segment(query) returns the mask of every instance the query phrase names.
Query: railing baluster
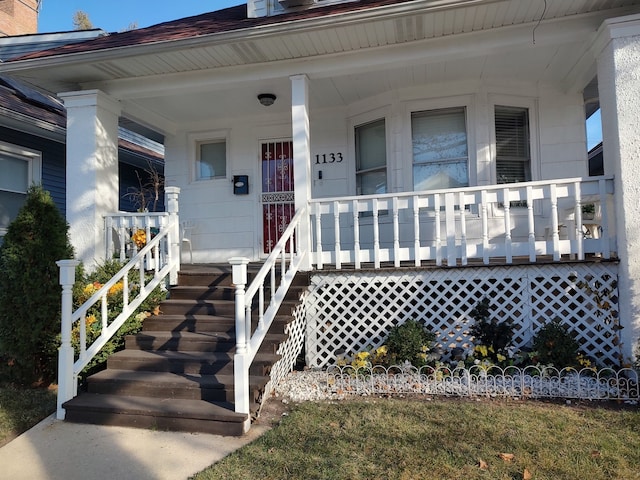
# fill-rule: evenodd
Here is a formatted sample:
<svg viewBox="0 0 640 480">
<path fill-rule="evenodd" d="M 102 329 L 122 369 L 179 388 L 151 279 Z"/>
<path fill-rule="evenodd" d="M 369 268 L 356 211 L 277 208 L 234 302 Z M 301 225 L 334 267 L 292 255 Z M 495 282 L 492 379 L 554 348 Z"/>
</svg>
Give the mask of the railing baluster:
<svg viewBox="0 0 640 480">
<path fill-rule="evenodd" d="M 584 236 L 583 225 L 582 210 L 581 189 L 580 182 L 574 182 L 574 201 L 575 205 L 574 208 L 575 228 L 574 232 L 575 232 L 577 255 L 578 260 L 584 260 L 584 242 L 583 244 Z M 573 245 L 570 246 L 570 254 L 573 255 Z"/>
<path fill-rule="evenodd" d="M 487 194 L 487 190 L 481 190 L 481 211 L 482 233 L 483 255 L 483 264 L 488 265 L 490 260 L 489 249 L 488 229 Z"/>
<path fill-rule="evenodd" d="M 361 267 L 361 258 L 360 233 L 359 212 L 358 207 L 359 203 L 357 199 L 353 199 L 352 202 L 353 213 L 354 237 L 354 255 L 355 267 L 358 271 Z"/>
<path fill-rule="evenodd" d="M 533 190 L 531 186 L 527 186 L 526 189 L 527 216 L 528 226 L 529 257 L 529 261 L 533 263 L 536 261 L 535 234 L 534 212 L 533 209 Z"/>
<path fill-rule="evenodd" d="M 455 198 L 454 194 L 450 192 L 445 194 L 445 221 L 446 237 L 447 259 L 447 266 L 454 266 L 457 264 L 456 241 Z"/>
<path fill-rule="evenodd" d="M 418 195 L 413 195 L 413 210 L 414 232 L 414 266 L 421 266 L 421 256 L 420 233 L 419 208 L 419 199 Z"/>
<path fill-rule="evenodd" d="M 393 199 L 393 233 L 394 265 L 396 267 L 400 267 L 400 252 L 399 229 L 399 222 L 398 201 L 398 197 L 394 196 Z"/>
<path fill-rule="evenodd" d="M 441 231 L 440 194 L 434 194 L 435 223 L 435 237 L 436 259 L 436 265 L 441 267 L 442 263 L 442 258 Z"/>
<path fill-rule="evenodd" d="M 467 265 L 468 261 L 467 256 L 467 243 L 466 220 L 466 213 L 465 196 L 465 192 L 461 191 L 459 194 L 459 201 L 458 199 L 460 214 L 461 240 L 461 262 L 462 266 Z"/>
<path fill-rule="evenodd" d="M 378 202 L 377 198 L 372 199 L 373 219 L 373 226 L 374 242 L 373 246 L 374 256 L 374 268 L 380 268 L 380 249 L 379 226 L 379 219 Z"/>
<path fill-rule="evenodd" d="M 316 222 L 316 268 L 321 271 L 323 267 L 322 250 L 322 233 L 321 212 L 321 208 L 322 204 L 318 202 L 315 209 Z"/>
<path fill-rule="evenodd" d="M 552 183 L 550 186 L 551 217 L 552 225 L 552 233 L 553 253 L 553 257 L 554 261 L 558 261 L 560 259 L 559 242 L 559 230 L 557 195 L 556 188 L 556 184 Z"/>
<path fill-rule="evenodd" d="M 336 269 L 341 269 L 341 262 L 340 239 L 340 213 L 339 204 L 338 200 L 333 202 L 334 216 L 334 249 Z"/>
<path fill-rule="evenodd" d="M 503 193 L 504 215 L 505 239 L 505 253 L 506 263 L 509 264 L 513 263 L 512 252 L 512 239 L 511 226 L 510 203 L 510 189 L 505 187 L 502 191 Z"/>
</svg>

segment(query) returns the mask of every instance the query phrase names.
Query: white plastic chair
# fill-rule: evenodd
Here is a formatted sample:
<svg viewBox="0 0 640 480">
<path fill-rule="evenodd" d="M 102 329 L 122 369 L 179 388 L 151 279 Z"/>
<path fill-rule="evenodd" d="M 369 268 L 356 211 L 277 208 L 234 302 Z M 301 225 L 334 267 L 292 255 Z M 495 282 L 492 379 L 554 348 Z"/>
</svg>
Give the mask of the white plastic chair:
<svg viewBox="0 0 640 480">
<path fill-rule="evenodd" d="M 192 245 L 191 236 L 194 229 L 196 225 L 191 221 L 185 221 L 181 223 L 181 233 L 180 231 L 181 239 L 181 258 L 182 260 L 183 245 L 186 244 L 189 251 L 190 261 L 189 263 L 193 264 Z"/>
</svg>

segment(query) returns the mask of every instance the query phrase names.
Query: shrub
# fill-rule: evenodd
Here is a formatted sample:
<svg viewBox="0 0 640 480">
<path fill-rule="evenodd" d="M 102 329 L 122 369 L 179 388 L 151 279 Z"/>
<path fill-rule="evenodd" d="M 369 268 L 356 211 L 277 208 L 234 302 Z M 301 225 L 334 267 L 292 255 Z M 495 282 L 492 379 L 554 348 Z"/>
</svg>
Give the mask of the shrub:
<svg viewBox="0 0 640 480">
<path fill-rule="evenodd" d="M 28 191 L 25 204 L 9 227 L 0 250 L 0 335 L 0 349 L 6 357 L 1 370 L 7 380 L 24 385 L 52 383 L 56 377 L 58 335 L 60 331 L 61 289 L 59 285 L 59 270 L 55 262 L 61 259 L 73 258 L 73 249 L 68 239 L 68 226 L 48 192 L 39 186 L 31 186 Z"/>
<path fill-rule="evenodd" d="M 508 349 L 511 345 L 513 336 L 513 323 L 510 318 L 501 322 L 495 319 L 490 319 L 490 302 L 486 297 L 481 300 L 478 303 L 470 313 L 475 322 L 470 328 L 470 332 L 473 336 L 475 346 L 474 350 L 475 356 L 481 359 L 490 359 L 498 363 L 503 363 L 508 356 Z"/>
<path fill-rule="evenodd" d="M 431 349 L 436 337 L 434 333 L 429 330 L 421 323 L 415 320 L 410 319 L 399 325 L 392 327 L 387 338 L 384 345 L 386 346 L 385 352 L 388 364 L 393 364 L 398 365 L 408 361 L 413 365 L 417 367 L 421 367 L 427 363 L 427 354 Z"/>
<path fill-rule="evenodd" d="M 534 358 L 540 363 L 545 364 L 551 364 L 557 368 L 572 367 L 576 367 L 580 366 L 579 357 L 579 345 L 574 334 L 570 331 L 566 325 L 561 324 L 559 320 L 555 320 L 544 325 L 535 335 L 533 339 Z"/>
</svg>

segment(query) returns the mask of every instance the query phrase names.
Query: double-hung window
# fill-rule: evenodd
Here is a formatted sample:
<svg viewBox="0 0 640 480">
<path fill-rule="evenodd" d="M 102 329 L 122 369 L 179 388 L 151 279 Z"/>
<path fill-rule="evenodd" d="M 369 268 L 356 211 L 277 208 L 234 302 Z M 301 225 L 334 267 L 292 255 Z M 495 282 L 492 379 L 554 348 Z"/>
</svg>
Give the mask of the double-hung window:
<svg viewBox="0 0 640 480">
<path fill-rule="evenodd" d="M 531 180 L 531 160 L 530 143 L 529 112 L 528 108 L 500 106 L 495 106 L 495 132 L 496 154 L 496 178 L 498 184 L 507 183 L 525 182 Z"/>
<path fill-rule="evenodd" d="M 413 186 L 415 191 L 463 187 L 469 185 L 468 163 L 469 163 L 465 107 L 450 108 L 416 112 L 412 113 L 411 118 L 412 147 L 413 151 Z"/>
<path fill-rule="evenodd" d="M 41 157 L 39 152 L 28 151 L 20 147 L 6 144 L 0 144 L 0 190 L 0 239 L 6 234 L 6 230 L 10 223 L 14 220 L 25 201 L 28 189 L 31 184 L 40 182 L 41 170 Z"/>
<path fill-rule="evenodd" d="M 356 171 L 356 193 L 359 195 L 382 194 L 387 192 L 387 178 L 386 131 L 385 120 L 381 119 L 355 127 L 355 149 Z"/>
</svg>

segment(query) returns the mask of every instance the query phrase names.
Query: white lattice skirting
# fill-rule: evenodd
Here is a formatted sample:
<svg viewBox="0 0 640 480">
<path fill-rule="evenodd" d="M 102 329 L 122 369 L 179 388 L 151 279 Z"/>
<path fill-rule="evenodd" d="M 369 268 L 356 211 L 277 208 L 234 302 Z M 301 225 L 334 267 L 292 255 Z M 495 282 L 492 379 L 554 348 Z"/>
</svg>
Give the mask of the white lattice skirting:
<svg viewBox="0 0 640 480">
<path fill-rule="evenodd" d="M 458 346 L 468 351 L 473 346 L 469 328 L 473 321 L 469 313 L 483 297 L 489 298 L 492 318 L 514 320 L 514 345 L 518 349 L 527 346 L 538 328 L 557 318 L 574 331 L 583 351 L 603 366 L 618 365 L 622 341 L 618 324 L 617 264 L 612 262 L 590 263 L 478 267 L 427 270 L 409 269 L 366 271 L 314 272 L 311 278 L 310 292 L 305 301 L 306 319 L 306 364 L 313 368 L 323 368 L 334 364 L 337 350 L 350 354 L 383 344 L 390 328 L 409 319 L 424 320 L 436 335 L 438 344 L 444 350 L 444 360 L 449 359 L 450 350 Z"/>
</svg>

